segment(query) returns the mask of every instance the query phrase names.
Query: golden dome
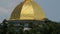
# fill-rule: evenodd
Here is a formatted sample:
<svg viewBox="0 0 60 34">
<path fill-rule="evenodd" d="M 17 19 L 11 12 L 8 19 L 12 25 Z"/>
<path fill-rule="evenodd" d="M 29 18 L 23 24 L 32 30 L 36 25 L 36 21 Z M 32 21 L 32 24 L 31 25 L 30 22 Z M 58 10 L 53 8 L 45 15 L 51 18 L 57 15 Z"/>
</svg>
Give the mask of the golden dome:
<svg viewBox="0 0 60 34">
<path fill-rule="evenodd" d="M 25 0 L 25 1 L 18 5 L 17 6 L 14 10 L 11 15 L 10 20 L 41 20 L 45 18 L 46 18 L 46 16 L 44 12 L 40 6 L 35 2 L 31 0 Z M 29 2 L 28 3 L 28 1 L 29 1 Z"/>
</svg>

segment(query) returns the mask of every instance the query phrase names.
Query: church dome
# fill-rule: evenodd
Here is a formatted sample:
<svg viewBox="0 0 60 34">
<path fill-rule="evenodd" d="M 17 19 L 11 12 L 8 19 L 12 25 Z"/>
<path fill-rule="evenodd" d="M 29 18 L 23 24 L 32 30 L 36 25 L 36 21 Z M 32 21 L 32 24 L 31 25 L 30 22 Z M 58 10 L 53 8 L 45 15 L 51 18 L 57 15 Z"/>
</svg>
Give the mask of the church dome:
<svg viewBox="0 0 60 34">
<path fill-rule="evenodd" d="M 10 20 L 41 20 L 45 18 L 46 18 L 46 16 L 44 12 L 40 6 L 35 2 L 32 0 L 24 0 L 26 1 L 22 2 L 18 5 L 17 6 L 13 11 L 11 15 Z"/>
</svg>

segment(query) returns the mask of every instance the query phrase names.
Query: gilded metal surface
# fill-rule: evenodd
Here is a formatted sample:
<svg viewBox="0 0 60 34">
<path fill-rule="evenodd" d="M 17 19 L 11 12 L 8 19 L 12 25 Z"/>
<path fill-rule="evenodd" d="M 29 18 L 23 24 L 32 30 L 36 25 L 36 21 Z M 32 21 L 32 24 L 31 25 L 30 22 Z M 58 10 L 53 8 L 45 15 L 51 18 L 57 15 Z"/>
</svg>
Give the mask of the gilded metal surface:
<svg viewBox="0 0 60 34">
<path fill-rule="evenodd" d="M 10 20 L 43 20 L 41 19 L 46 18 L 46 16 L 44 12 L 40 6 L 39 8 L 39 5 L 35 2 L 31 0 L 24 0 L 26 1 L 22 3 L 16 7 L 12 13 Z M 27 3 L 27 1 L 28 1 L 28 2 Z"/>
</svg>

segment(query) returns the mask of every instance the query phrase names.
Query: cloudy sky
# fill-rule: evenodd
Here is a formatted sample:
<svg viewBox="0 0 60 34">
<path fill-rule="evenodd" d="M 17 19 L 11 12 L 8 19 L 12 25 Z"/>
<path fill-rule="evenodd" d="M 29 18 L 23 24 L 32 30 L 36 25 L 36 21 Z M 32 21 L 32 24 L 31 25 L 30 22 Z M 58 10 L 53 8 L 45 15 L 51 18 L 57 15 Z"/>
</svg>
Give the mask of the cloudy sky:
<svg viewBox="0 0 60 34">
<path fill-rule="evenodd" d="M 34 0 L 40 5 L 41 5 L 47 16 L 47 18 L 49 18 L 51 20 L 56 21 L 60 21 L 60 0 Z M 0 0 L 0 22 L 1 22 L 5 19 L 9 19 L 11 14 L 11 13 L 16 6 L 17 5 L 23 1 L 24 0 Z"/>
</svg>

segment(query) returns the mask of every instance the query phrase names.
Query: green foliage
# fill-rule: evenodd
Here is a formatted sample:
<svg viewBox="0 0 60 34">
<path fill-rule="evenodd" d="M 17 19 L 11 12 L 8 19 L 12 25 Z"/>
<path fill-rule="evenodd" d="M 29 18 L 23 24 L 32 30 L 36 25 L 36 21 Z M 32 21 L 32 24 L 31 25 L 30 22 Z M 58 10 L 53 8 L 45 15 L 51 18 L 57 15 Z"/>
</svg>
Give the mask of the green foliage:
<svg viewBox="0 0 60 34">
<path fill-rule="evenodd" d="M 12 23 L 9 23 L 6 19 L 3 22 L 2 24 L 0 24 L 0 34 L 4 33 L 3 34 L 60 34 L 60 23 L 57 22 L 51 21 L 52 20 L 46 19 L 45 17 L 44 21 L 40 21 L 40 23 L 34 24 L 34 23 L 32 23 L 32 22 L 28 23 L 28 28 L 30 28 L 30 30 L 26 30 L 24 31 L 24 24 L 22 22 L 21 25 L 23 25 L 23 26 L 15 27 Z M 8 22 L 9 24 L 6 23 Z M 41 22 L 43 22 L 41 23 Z M 3 25 L 2 24 L 3 24 Z M 19 29 L 19 30 L 18 30 Z M 16 30 L 16 31 L 15 30 Z"/>
</svg>

